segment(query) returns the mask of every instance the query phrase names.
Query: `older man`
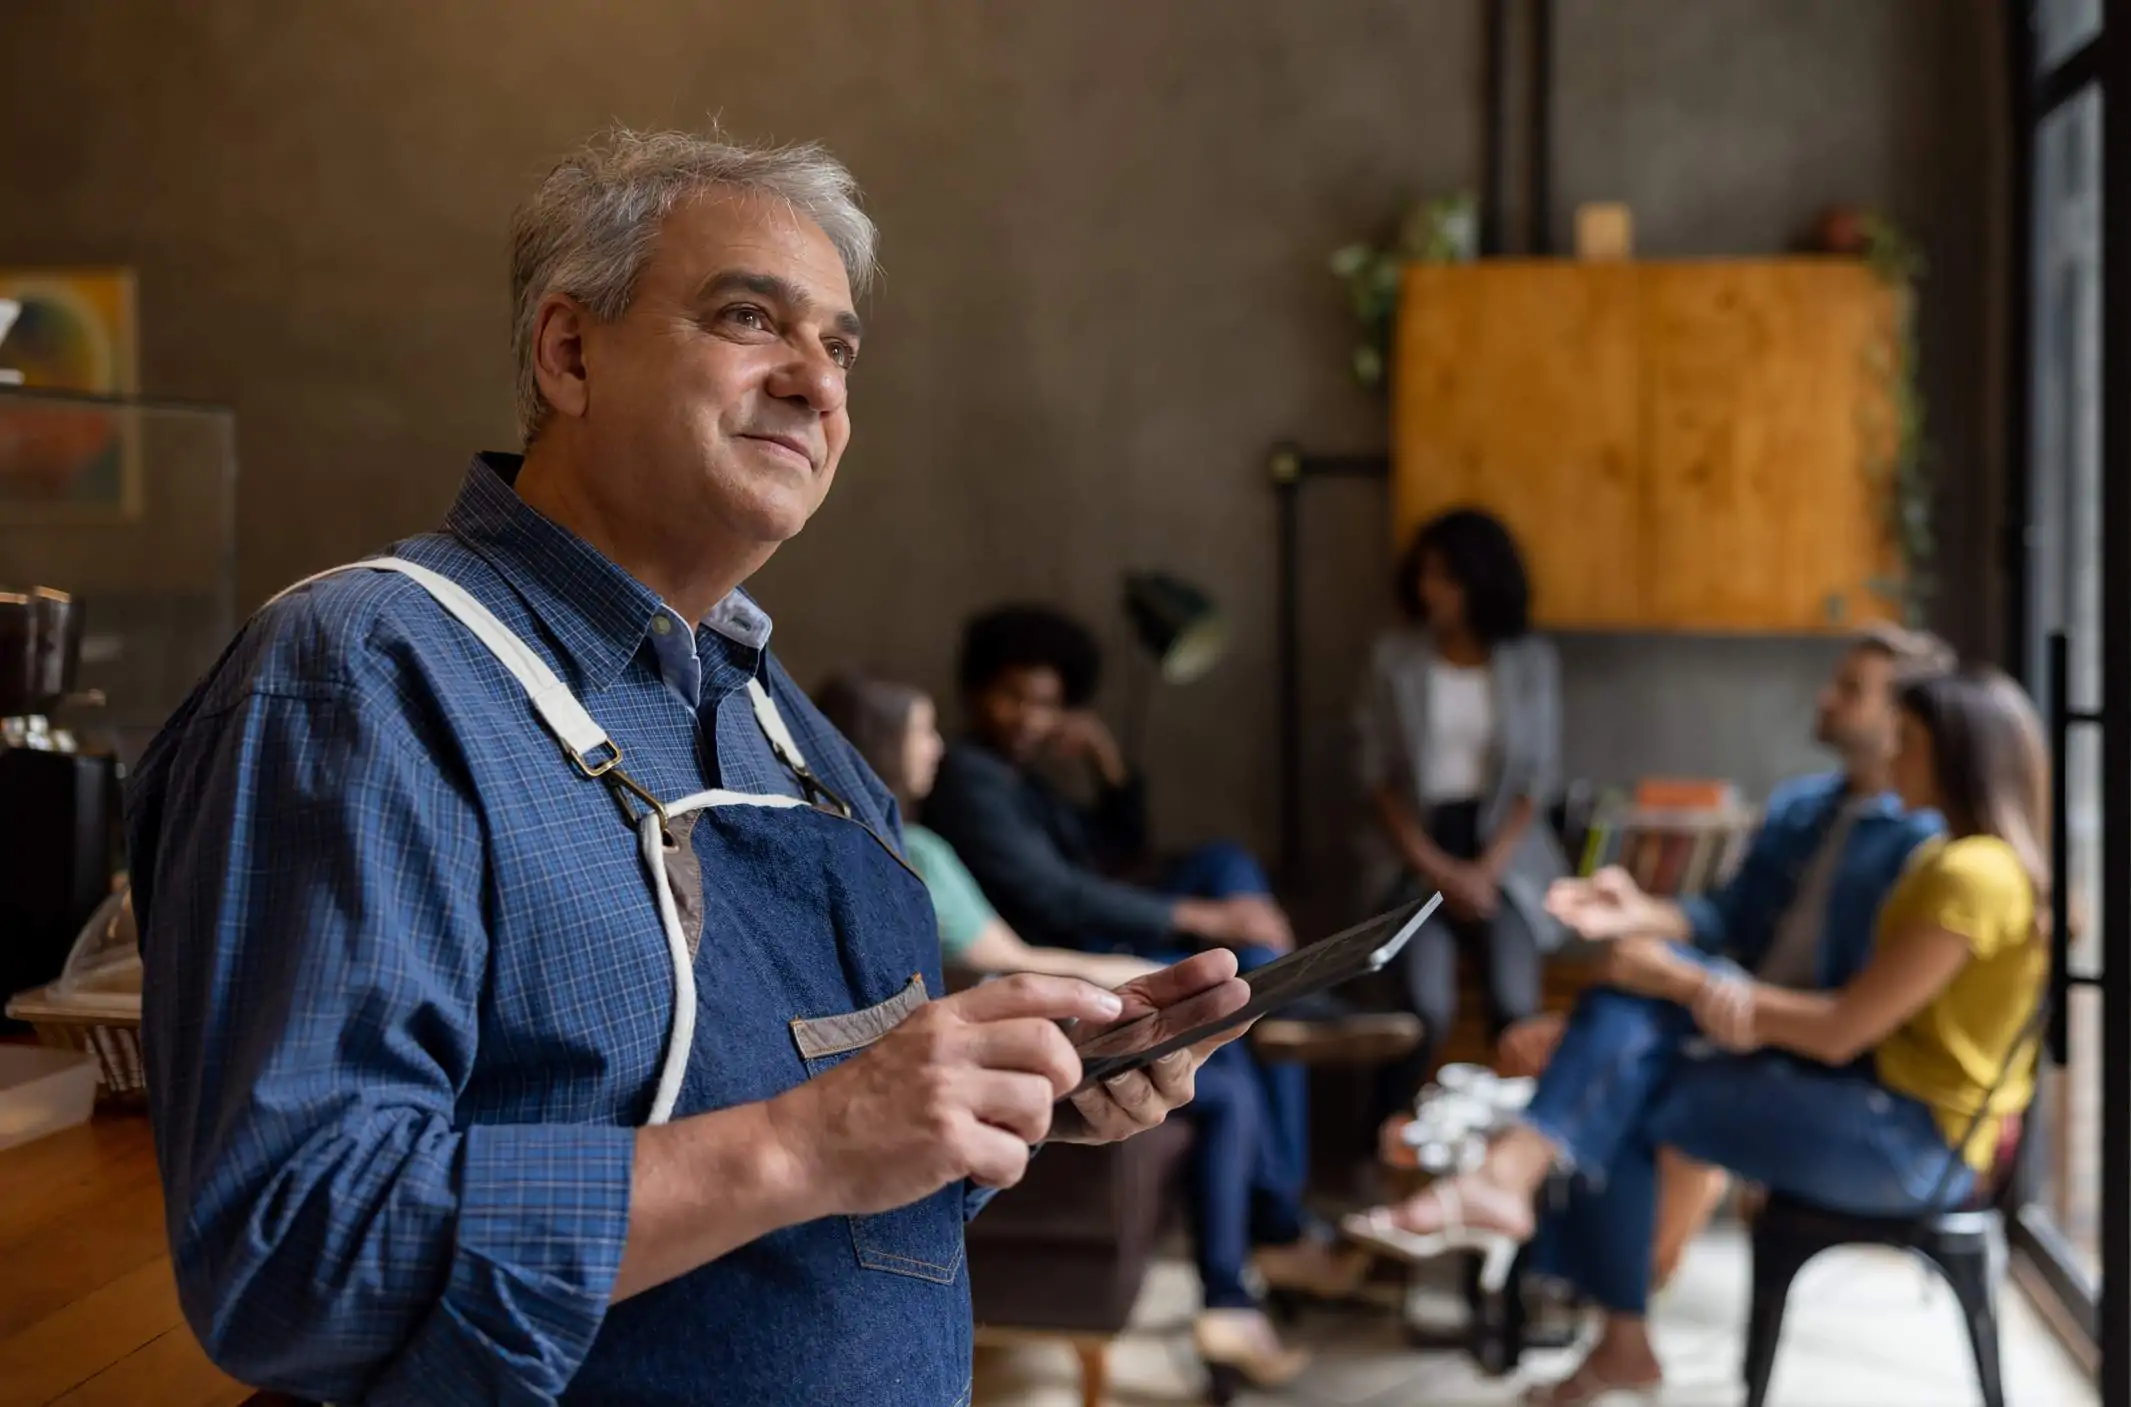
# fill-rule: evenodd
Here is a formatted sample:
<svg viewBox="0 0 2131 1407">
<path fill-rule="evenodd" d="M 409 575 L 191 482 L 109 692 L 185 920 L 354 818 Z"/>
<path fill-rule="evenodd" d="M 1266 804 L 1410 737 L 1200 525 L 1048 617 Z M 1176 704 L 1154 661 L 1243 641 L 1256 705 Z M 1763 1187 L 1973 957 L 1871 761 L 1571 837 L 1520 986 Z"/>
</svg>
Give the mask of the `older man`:
<svg viewBox="0 0 2131 1407">
<path fill-rule="evenodd" d="M 768 654 L 769 622 L 739 586 L 819 508 L 849 437 L 846 386 L 862 337 L 854 299 L 872 269 L 874 237 L 845 171 L 817 149 L 749 150 L 685 135 L 615 133 L 560 164 L 517 220 L 513 246 L 514 343 L 524 456 L 479 456 L 441 530 L 292 589 L 262 612 L 157 739 L 138 776 L 132 840 L 148 980 L 145 1040 L 181 1298 L 213 1358 L 254 1384 L 337 1403 L 967 1403 L 971 1336 L 962 1222 L 989 1190 L 1018 1180 L 1033 1143 L 1125 1137 L 1189 1098 L 1201 1050 L 1066 1103 L 1080 1066 L 1059 1022 L 1127 1019 L 1215 985 L 1240 1006 L 1232 956 L 1209 953 L 1115 995 L 1070 979 L 1018 977 L 941 1000 L 934 923 L 923 887 L 903 862 L 894 803 Z"/>
</svg>

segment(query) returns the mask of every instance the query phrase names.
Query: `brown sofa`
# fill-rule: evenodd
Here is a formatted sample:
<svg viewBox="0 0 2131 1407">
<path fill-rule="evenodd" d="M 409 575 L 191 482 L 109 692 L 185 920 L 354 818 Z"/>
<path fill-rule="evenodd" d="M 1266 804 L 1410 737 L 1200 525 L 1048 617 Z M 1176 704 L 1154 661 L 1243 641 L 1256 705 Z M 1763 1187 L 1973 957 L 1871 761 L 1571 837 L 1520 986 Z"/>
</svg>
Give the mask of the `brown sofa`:
<svg viewBox="0 0 2131 1407">
<path fill-rule="evenodd" d="M 1023 1183 L 997 1196 L 968 1226 L 967 1251 L 980 1342 L 994 1343 L 1030 1337 L 1069 1341 L 1081 1358 L 1085 1402 L 1101 1403 L 1106 1385 L 1105 1353 L 1109 1340 L 1124 1328 L 1138 1298 L 1192 1134 L 1183 1120 L 1173 1119 L 1144 1135 L 1110 1146 L 1048 1145 L 1032 1160 Z"/>
</svg>

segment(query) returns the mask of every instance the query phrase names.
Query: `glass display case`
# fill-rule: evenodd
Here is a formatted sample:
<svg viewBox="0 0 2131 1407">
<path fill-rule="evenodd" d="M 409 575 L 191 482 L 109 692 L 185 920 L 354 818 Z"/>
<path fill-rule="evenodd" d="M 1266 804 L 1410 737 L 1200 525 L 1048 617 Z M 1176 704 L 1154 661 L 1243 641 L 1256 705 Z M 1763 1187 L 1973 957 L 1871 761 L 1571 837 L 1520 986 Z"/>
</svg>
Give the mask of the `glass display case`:
<svg viewBox="0 0 2131 1407">
<path fill-rule="evenodd" d="M 81 601 L 87 613 L 74 692 L 51 720 L 91 748 L 130 763 L 225 647 L 234 628 L 236 454 L 234 413 L 224 406 L 47 391 L 0 385 L 0 590 L 55 588 Z"/>
</svg>

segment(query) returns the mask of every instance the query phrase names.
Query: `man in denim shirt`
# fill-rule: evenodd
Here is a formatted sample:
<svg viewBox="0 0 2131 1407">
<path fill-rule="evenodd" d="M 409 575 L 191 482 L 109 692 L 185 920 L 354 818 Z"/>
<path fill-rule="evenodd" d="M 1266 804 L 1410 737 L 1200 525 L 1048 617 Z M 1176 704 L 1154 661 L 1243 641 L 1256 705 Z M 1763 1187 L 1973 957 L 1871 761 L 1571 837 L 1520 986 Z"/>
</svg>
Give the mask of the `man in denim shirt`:
<svg viewBox="0 0 2131 1407">
<path fill-rule="evenodd" d="M 1827 990 L 1850 980 L 1869 956 L 1875 914 L 1918 843 L 1941 828 L 1935 814 L 1906 814 L 1887 784 L 1895 734 L 1894 684 L 1901 676 L 1951 667 L 1951 652 L 1930 636 L 1878 627 L 1854 639 L 1820 697 L 1815 722 L 1815 739 L 1840 755 L 1843 770 L 1801 778 L 1777 787 L 1767 804 L 1762 824 L 1733 876 L 1719 890 L 1675 903 L 1644 894 L 1624 870 L 1609 868 L 1587 880 L 1562 882 L 1549 897 L 1549 907 L 1582 936 L 1593 941 L 1640 935 L 1687 943 L 1786 985 Z"/>
<path fill-rule="evenodd" d="M 1855 638 L 1819 698 L 1815 739 L 1841 756 L 1842 771 L 1798 779 L 1777 788 L 1738 871 L 1716 892 L 1673 902 L 1647 895 L 1617 867 L 1555 885 L 1548 908 L 1585 938 L 1610 943 L 1601 964 L 1631 961 L 1635 944 L 1666 941 L 1692 947 L 1707 962 L 1735 963 L 1771 983 L 1826 991 L 1846 984 L 1870 958 L 1877 912 L 1919 844 L 1942 829 L 1937 814 L 1906 812 L 1889 788 L 1898 722 L 1894 691 L 1902 677 L 1951 668 L 1952 652 L 1929 635 L 1877 627 Z M 1621 1221 L 1596 1189 L 1579 1181 L 1560 1208 L 1545 1218 L 1531 1254 L 1534 1267 L 1568 1280 L 1612 1311 L 1640 1313 L 1651 1277 L 1652 1227 Z M 1593 1121 L 1641 1107 L 1640 1087 L 1663 1080 L 1695 1029 L 1684 1013 L 1655 1002 L 1600 992 L 1580 1006 L 1582 1064 L 1610 1061 L 1611 1085 L 1592 1072 L 1577 1088 L 1604 1093 L 1585 1110 Z M 1614 1331 L 1614 1318 L 1584 1365 L 1558 1395 L 1565 1402 L 1583 1388 L 1639 1383 L 1657 1372 L 1645 1339 Z M 1660 1276 L 1709 1208 L 1692 1164 L 1667 1167 L 1657 1233 Z M 1504 1036 L 1505 1053 L 1516 1064 L 1543 1064 L 1564 1030 L 1562 1017 L 1536 1017 Z"/>
<path fill-rule="evenodd" d="M 1203 1047 L 1075 1096 L 1081 1066 L 1059 1023 L 1115 1021 L 1218 985 L 1232 1010 L 1248 998 L 1229 954 L 1209 953 L 1113 993 L 1068 978 L 1017 976 L 943 999 L 933 915 L 923 884 L 904 863 L 894 801 L 774 660 L 768 616 L 739 588 L 821 505 L 851 431 L 846 396 L 875 239 L 845 171 L 819 149 L 752 150 L 684 134 L 613 133 L 557 166 L 515 223 L 511 269 L 522 455 L 478 456 L 442 529 L 286 591 L 253 620 L 148 750 L 132 798 L 133 876 L 146 970 L 143 1040 L 180 1302 L 214 1361 L 250 1383 L 316 1401 L 442 1404 L 969 1403 L 971 1322 L 962 1221 L 1047 1138 L 1103 1142 L 1150 1127 L 1190 1096 Z"/>
</svg>

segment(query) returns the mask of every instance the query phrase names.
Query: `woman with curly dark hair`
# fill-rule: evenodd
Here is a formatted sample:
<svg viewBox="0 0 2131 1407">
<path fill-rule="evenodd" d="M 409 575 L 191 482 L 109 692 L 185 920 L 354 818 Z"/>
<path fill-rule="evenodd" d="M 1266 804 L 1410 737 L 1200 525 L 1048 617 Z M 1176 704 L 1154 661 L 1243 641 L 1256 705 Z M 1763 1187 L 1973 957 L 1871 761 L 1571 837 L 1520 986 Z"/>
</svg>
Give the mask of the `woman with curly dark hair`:
<svg viewBox="0 0 2131 1407">
<path fill-rule="evenodd" d="M 1405 998 L 1426 1029 L 1425 1044 L 1391 1072 L 1380 1099 L 1385 1112 L 1413 1096 L 1456 1016 L 1459 954 L 1484 971 L 1495 1037 L 1540 1006 L 1540 955 L 1558 945 L 1565 931 L 1545 910 L 1545 892 L 1568 868 L 1546 816 L 1559 786 L 1561 712 L 1558 662 L 1551 642 L 1530 630 L 1530 587 L 1521 554 L 1507 526 L 1482 510 L 1460 507 L 1426 522 L 1417 530 L 1399 565 L 1394 587 L 1405 621 L 1376 640 L 1356 717 L 1359 781 L 1369 803 L 1374 870 L 1368 900 L 1373 908 L 1422 889 L 1443 891 L 1447 918 L 1424 927 L 1401 955 L 1399 973 Z"/>
</svg>

